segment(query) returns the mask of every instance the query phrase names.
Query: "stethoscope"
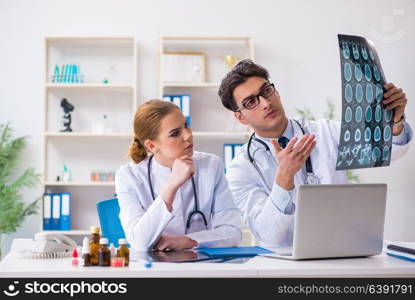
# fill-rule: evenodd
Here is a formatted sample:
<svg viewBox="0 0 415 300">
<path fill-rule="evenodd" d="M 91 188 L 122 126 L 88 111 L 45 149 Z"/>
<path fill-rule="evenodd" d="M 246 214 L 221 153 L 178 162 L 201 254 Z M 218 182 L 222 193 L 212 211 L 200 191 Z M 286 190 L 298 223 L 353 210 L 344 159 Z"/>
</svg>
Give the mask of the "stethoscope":
<svg viewBox="0 0 415 300">
<path fill-rule="evenodd" d="M 193 216 L 198 214 L 201 215 L 201 216 L 206 227 L 207 228 L 208 226 L 206 218 L 203 212 L 199 210 L 198 205 L 198 200 L 194 178 L 192 177 L 191 179 L 193 188 L 194 198 L 195 209 L 189 214 L 186 224 L 186 229 L 189 229 L 191 220 Z M 149 185 L 153 201 L 155 200 L 155 196 L 152 184 L 151 175 L 151 163 L 154 155 L 151 155 L 148 162 L 148 177 Z"/>
<path fill-rule="evenodd" d="M 269 192 L 271 191 L 271 187 L 269 187 L 260 169 L 251 155 L 250 151 L 250 147 L 253 140 L 260 143 L 265 149 L 269 156 L 272 157 L 272 158 L 275 163 L 275 159 L 272 156 L 271 151 L 268 145 L 263 141 L 255 137 L 255 133 L 253 133 L 250 138 L 248 142 L 247 149 L 247 154 L 250 161 L 260 175 L 261 179 L 267 188 Z M 309 156 L 306 161 L 306 173 L 305 184 L 319 184 L 320 181 L 318 177 L 314 174 L 311 160 L 310 156 Z M 303 128 L 297 120 L 293 120 L 297 123 L 301 130 L 304 136 L 305 132 Z"/>
</svg>

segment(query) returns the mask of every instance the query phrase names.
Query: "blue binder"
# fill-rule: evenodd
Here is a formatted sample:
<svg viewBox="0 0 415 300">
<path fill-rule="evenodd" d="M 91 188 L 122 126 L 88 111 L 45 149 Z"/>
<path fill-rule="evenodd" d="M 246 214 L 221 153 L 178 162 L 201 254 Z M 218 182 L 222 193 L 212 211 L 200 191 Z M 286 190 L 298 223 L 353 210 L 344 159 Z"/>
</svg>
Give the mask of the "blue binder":
<svg viewBox="0 0 415 300">
<path fill-rule="evenodd" d="M 52 194 L 52 218 L 53 222 L 52 226 L 52 230 L 60 230 L 61 212 L 61 195 L 59 194 Z"/>
<path fill-rule="evenodd" d="M 43 196 L 43 230 L 51 230 L 53 229 L 52 224 L 53 226 L 52 219 L 52 194 L 46 193 Z"/>
<path fill-rule="evenodd" d="M 233 158 L 233 148 L 232 144 L 224 144 L 224 153 L 223 158 L 224 156 L 224 161 L 225 173 L 228 168 Z"/>
<path fill-rule="evenodd" d="M 404 260 L 412 262 L 415 262 L 415 258 L 412 257 L 414 256 L 409 255 L 405 255 L 404 253 L 401 255 L 396 254 L 394 253 L 386 252 L 386 254 L 392 257 L 398 258 Z"/>
<path fill-rule="evenodd" d="M 180 95 L 172 95 L 172 102 L 180 108 L 180 110 L 182 110 L 181 103 L 181 99 Z"/>
<path fill-rule="evenodd" d="M 186 120 L 187 125 L 190 127 L 190 95 L 184 94 L 182 95 L 181 96 L 181 110 Z"/>
<path fill-rule="evenodd" d="M 60 228 L 62 230 L 70 230 L 71 224 L 71 194 L 69 193 L 61 193 L 61 209 Z"/>
<path fill-rule="evenodd" d="M 261 254 L 274 253 L 273 251 L 260 247 L 256 246 L 254 247 L 236 247 L 214 248 L 203 248 L 197 249 L 198 251 L 208 255 L 211 257 L 251 257 Z"/>
<path fill-rule="evenodd" d="M 237 143 L 228 143 L 224 144 L 224 159 L 225 173 L 230 163 L 235 156 L 239 148 L 243 146 L 243 144 Z"/>
</svg>

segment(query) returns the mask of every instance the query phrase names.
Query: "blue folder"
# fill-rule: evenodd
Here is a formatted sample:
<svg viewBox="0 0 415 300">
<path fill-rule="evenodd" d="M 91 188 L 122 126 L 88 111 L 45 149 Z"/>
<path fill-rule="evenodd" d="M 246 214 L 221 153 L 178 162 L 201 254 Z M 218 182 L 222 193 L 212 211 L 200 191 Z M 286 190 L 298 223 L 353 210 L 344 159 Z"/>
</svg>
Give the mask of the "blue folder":
<svg viewBox="0 0 415 300">
<path fill-rule="evenodd" d="M 45 193 L 43 197 L 43 230 L 51 230 L 53 229 L 52 208 L 52 194 L 48 193 Z"/>
<path fill-rule="evenodd" d="M 61 193 L 61 206 L 60 225 L 60 230 L 70 230 L 71 228 L 71 194 L 69 193 Z"/>
<path fill-rule="evenodd" d="M 255 256 L 259 254 L 274 253 L 273 251 L 260 247 L 256 246 L 254 247 L 238 247 L 216 248 L 203 248 L 197 249 L 198 251 L 208 255 L 211 257 L 225 257 L 229 256 L 236 257 L 251 257 Z"/>
<path fill-rule="evenodd" d="M 52 230 L 61 230 L 61 194 L 57 193 L 53 193 L 55 194 L 52 194 Z"/>
<path fill-rule="evenodd" d="M 404 260 L 412 262 L 415 262 L 415 258 L 414 260 L 412 257 L 405 256 L 403 253 L 403 255 L 399 255 L 392 253 L 386 252 L 386 254 L 392 257 L 398 258 Z"/>
</svg>

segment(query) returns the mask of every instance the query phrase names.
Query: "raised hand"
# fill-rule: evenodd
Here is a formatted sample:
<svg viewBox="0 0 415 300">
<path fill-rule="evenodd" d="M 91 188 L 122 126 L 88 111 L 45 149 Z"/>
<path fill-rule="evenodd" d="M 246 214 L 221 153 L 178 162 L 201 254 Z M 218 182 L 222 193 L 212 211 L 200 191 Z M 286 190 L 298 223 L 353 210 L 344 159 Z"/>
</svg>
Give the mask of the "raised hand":
<svg viewBox="0 0 415 300">
<path fill-rule="evenodd" d="M 161 197 L 166 204 L 168 210 L 172 212 L 172 207 L 175 195 L 178 189 L 189 179 L 195 174 L 195 170 L 194 163 L 192 157 L 188 155 L 185 155 L 178 158 L 173 162 L 172 169 L 171 177 L 161 193 Z"/>
<path fill-rule="evenodd" d="M 194 163 L 192 157 L 190 156 L 185 155 L 178 158 L 173 162 L 172 169 L 171 180 L 172 184 L 178 187 L 182 185 L 189 179 L 194 175 L 195 171 Z"/>
<path fill-rule="evenodd" d="M 287 190 L 291 190 L 294 186 L 294 176 L 302 167 L 311 153 L 316 144 L 315 135 L 305 135 L 297 142 L 298 138 L 294 137 L 287 145 L 285 149 L 281 148 L 276 139 L 272 139 L 271 142 L 273 144 L 275 151 L 277 160 L 279 165 L 276 176 L 275 180 L 277 184 Z"/>
</svg>

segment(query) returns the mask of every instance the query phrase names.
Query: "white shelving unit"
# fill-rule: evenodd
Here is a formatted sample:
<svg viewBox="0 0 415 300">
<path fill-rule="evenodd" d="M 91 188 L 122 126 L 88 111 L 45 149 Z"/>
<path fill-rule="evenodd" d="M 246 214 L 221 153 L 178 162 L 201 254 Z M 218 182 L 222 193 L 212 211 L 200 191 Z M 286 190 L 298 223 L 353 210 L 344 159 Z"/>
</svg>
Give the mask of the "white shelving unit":
<svg viewBox="0 0 415 300">
<path fill-rule="evenodd" d="M 131 138 L 132 126 L 131 121 L 137 106 L 137 43 L 135 37 L 45 37 L 45 67 L 43 97 L 44 125 L 42 154 L 43 191 L 55 193 L 71 192 L 71 230 L 58 232 L 73 236 L 87 235 L 89 226 L 99 225 L 96 208 L 96 202 L 113 197 L 114 192 L 114 182 L 106 182 L 90 181 L 91 171 L 115 171 L 123 163 L 129 161 L 126 155 Z M 56 64 L 59 68 L 66 64 L 78 65 L 84 78 L 83 83 L 59 83 L 51 81 Z M 61 132 L 63 111 L 59 103 L 65 97 L 74 107 L 71 126 L 73 132 Z M 57 181 L 57 176 L 61 176 L 64 163 L 68 166 L 72 176 L 71 181 Z M 41 219 L 41 229 L 43 232 L 43 223 Z"/>
<path fill-rule="evenodd" d="M 245 142 L 249 136 L 249 132 L 235 120 L 231 112 L 224 109 L 217 93 L 221 80 L 229 69 L 224 59 L 225 55 L 231 55 L 235 57 L 239 60 L 246 58 L 254 59 L 253 43 L 251 37 L 214 37 L 192 36 L 164 36 L 160 38 L 159 57 L 159 96 L 161 100 L 165 94 L 190 94 L 191 98 L 190 104 L 191 126 L 194 136 L 196 140 L 195 145 L 197 150 L 214 153 L 223 157 L 223 144 L 227 142 Z M 163 55 L 164 52 L 187 53 L 203 53 L 205 64 L 203 68 L 205 71 L 205 82 L 163 82 L 163 76 L 164 72 Z M 177 72 L 184 72 L 187 70 L 179 69 Z"/>
<path fill-rule="evenodd" d="M 223 58 L 228 55 L 236 57 L 238 61 L 247 58 L 254 59 L 253 43 L 251 37 L 214 37 L 192 36 L 164 36 L 160 38 L 159 57 L 159 96 L 162 100 L 164 95 L 189 94 L 191 98 L 190 105 L 191 126 L 194 138 L 196 150 L 215 154 L 223 158 L 223 144 L 228 143 L 244 143 L 248 140 L 250 132 L 235 119 L 232 112 L 227 111 L 223 106 L 217 93 L 223 76 L 230 70 Z M 204 65 L 201 69 L 205 71 L 204 82 L 182 82 L 178 80 L 167 82 L 163 81 L 166 65 L 162 55 L 166 53 L 202 53 L 204 57 Z M 248 229 L 244 228 L 244 233 L 243 245 L 252 245 L 254 240 Z M 188 72 L 179 65 L 177 72 Z"/>
</svg>

